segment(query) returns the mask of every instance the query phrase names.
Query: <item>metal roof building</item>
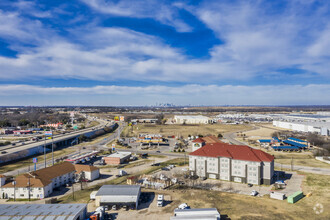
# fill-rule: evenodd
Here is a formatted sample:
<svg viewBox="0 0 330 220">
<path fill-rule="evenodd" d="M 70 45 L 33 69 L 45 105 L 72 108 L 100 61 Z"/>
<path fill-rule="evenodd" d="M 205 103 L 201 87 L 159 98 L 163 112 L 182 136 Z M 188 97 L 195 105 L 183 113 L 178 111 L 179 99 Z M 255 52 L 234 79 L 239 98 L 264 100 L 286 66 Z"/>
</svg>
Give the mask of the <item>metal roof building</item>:
<svg viewBox="0 0 330 220">
<path fill-rule="evenodd" d="M 86 218 L 86 214 L 87 210 L 86 211 L 87 204 L 0 204 L 0 219 L 31 220 L 37 220 L 41 219 L 46 220 L 83 220 Z"/>
<path fill-rule="evenodd" d="M 137 185 L 103 185 L 96 194 L 95 196 L 95 200 L 96 206 L 107 206 L 109 207 L 114 205 L 118 206 L 122 206 L 125 205 L 133 208 L 137 208 L 138 207 L 138 203 L 141 192 L 141 186 Z"/>
<path fill-rule="evenodd" d="M 204 208 L 200 209 L 175 209 L 174 212 L 174 216 L 169 219 L 172 220 L 195 220 L 193 219 L 200 220 L 220 220 L 221 217 L 219 212 L 218 212 L 216 208 Z"/>
</svg>

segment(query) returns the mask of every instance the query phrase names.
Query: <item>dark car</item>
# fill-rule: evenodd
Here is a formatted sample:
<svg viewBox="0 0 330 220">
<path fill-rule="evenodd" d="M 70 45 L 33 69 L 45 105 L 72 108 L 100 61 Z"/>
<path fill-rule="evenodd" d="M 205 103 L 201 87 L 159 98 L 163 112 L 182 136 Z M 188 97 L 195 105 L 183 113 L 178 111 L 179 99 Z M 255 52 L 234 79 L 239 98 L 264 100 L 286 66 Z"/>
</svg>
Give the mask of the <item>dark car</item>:
<svg viewBox="0 0 330 220">
<path fill-rule="evenodd" d="M 248 187 L 252 187 L 254 185 L 249 183 L 248 184 L 247 183 Z"/>
<path fill-rule="evenodd" d="M 160 151 L 156 151 L 156 153 L 162 153 Z"/>
<path fill-rule="evenodd" d="M 7 152 L 6 151 L 2 151 L 1 154 L 6 154 Z"/>
</svg>

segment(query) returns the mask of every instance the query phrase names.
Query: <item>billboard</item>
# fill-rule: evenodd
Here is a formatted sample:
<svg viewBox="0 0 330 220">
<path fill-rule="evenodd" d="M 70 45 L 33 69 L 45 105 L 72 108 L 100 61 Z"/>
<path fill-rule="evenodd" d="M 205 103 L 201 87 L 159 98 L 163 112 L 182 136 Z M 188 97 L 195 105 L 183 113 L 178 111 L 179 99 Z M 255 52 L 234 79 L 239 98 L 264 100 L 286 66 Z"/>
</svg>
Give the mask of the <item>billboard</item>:
<svg viewBox="0 0 330 220">
<path fill-rule="evenodd" d="M 120 121 L 124 121 L 124 116 L 120 116 Z"/>
<path fill-rule="evenodd" d="M 48 136 L 52 136 L 53 135 L 52 131 L 46 131 L 45 130 L 44 135 Z"/>
</svg>

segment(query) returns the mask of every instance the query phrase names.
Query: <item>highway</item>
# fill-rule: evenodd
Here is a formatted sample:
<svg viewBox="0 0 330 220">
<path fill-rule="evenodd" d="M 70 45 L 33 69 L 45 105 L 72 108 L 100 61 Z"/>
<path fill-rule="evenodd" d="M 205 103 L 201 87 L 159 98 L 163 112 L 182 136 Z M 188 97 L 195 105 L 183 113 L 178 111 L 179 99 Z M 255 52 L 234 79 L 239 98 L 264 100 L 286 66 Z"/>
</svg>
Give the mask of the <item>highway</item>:
<svg viewBox="0 0 330 220">
<path fill-rule="evenodd" d="M 51 139 L 41 140 L 37 142 L 33 142 L 31 143 L 18 146 L 9 146 L 1 148 L 2 155 L 1 153 L 0 158 L 5 157 L 11 154 L 17 153 L 18 152 L 22 152 L 26 150 L 32 149 L 37 147 L 41 147 L 45 145 L 49 145 L 53 142 L 54 143 L 74 138 L 80 135 L 82 135 L 93 131 L 104 128 L 110 122 L 103 120 L 99 119 L 97 120 L 101 123 L 100 124 L 94 127 L 84 129 L 77 131 L 71 132 L 67 134 L 59 135 L 55 135 L 51 141 Z M 5 153 L 2 152 L 7 152 Z"/>
<path fill-rule="evenodd" d="M 102 140 L 96 144 L 89 146 L 89 148 L 92 148 L 94 146 L 99 147 L 104 149 L 106 144 L 110 142 L 119 137 L 124 127 L 121 123 L 119 123 L 118 122 L 119 126 L 111 136 Z M 4 173 L 4 175 L 10 176 L 14 176 L 19 174 L 21 173 L 25 173 L 29 171 L 29 169 L 32 170 L 34 169 L 34 164 L 33 166 L 32 162 L 30 167 L 28 166 L 24 167 L 11 171 Z M 39 169 L 44 168 L 44 161 L 38 163 L 36 168 Z M 47 158 L 47 166 L 53 165 L 52 164 L 52 158 Z M 76 145 L 71 147 L 69 148 L 75 148 L 78 146 Z M 55 156 L 54 160 L 58 159 Z M 77 153 L 75 152 L 71 153 L 73 154 Z M 71 154 L 70 154 L 66 156 L 70 156 Z"/>
</svg>

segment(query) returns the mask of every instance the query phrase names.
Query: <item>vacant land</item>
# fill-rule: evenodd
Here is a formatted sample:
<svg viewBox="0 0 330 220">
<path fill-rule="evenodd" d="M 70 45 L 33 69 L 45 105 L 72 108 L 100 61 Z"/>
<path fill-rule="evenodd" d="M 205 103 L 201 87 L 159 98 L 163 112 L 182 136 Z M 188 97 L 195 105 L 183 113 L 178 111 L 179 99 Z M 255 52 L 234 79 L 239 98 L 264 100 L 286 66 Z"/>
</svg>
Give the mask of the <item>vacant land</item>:
<svg viewBox="0 0 330 220">
<path fill-rule="evenodd" d="M 248 139 L 254 140 L 263 139 L 267 139 L 271 138 L 273 133 L 279 130 L 278 129 L 274 127 L 274 128 L 269 125 L 270 126 L 264 125 L 262 126 L 257 126 L 253 127 L 256 129 L 249 131 L 243 132 Z M 281 130 L 286 130 L 284 129 L 283 129 Z"/>
<path fill-rule="evenodd" d="M 216 135 L 216 136 L 220 133 L 232 132 L 236 132 L 244 130 L 252 129 L 251 125 L 234 125 L 220 124 L 186 125 L 145 125 L 139 124 L 133 127 L 127 126 L 123 132 L 123 136 L 136 136 L 140 133 L 154 133 L 158 134 L 159 133 L 165 136 L 182 136 L 185 138 L 187 138 L 189 134 L 195 136 L 200 135 L 206 136 L 207 135 Z"/>
</svg>

